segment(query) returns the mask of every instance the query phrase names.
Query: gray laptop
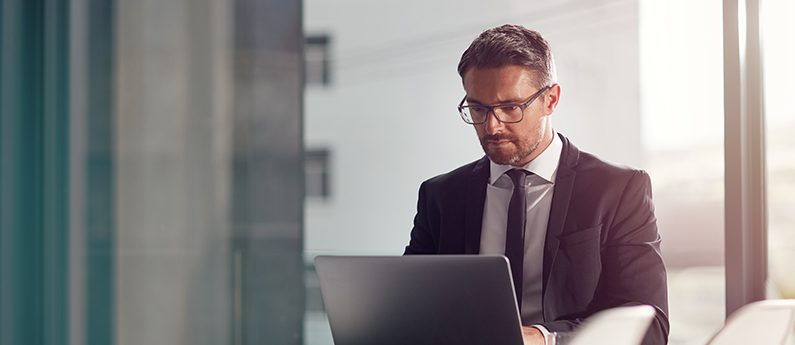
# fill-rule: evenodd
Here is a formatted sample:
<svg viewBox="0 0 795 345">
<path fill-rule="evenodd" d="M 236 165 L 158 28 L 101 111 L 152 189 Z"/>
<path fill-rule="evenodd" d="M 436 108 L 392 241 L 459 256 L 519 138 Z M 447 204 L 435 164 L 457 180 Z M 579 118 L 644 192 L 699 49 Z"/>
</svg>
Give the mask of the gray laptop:
<svg viewBox="0 0 795 345">
<path fill-rule="evenodd" d="M 323 300 L 331 328 L 335 345 L 443 345 L 447 344 L 464 345 L 487 344 L 522 345 L 521 325 L 508 262 L 504 256 L 454 255 L 431 255 L 425 256 L 376 257 L 350 256 L 318 256 L 314 261 L 319 278 Z"/>
</svg>

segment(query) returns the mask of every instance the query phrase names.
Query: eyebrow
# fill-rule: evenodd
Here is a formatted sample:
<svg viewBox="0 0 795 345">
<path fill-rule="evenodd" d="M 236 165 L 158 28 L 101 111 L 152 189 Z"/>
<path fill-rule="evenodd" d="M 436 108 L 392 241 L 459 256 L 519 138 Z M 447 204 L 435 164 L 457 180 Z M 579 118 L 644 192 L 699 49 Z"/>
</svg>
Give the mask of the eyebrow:
<svg viewBox="0 0 795 345">
<path fill-rule="evenodd" d="M 503 101 L 496 103 L 492 104 L 495 105 L 516 104 L 518 104 L 522 101 L 520 100 L 511 100 L 507 101 Z M 478 105 L 487 105 L 473 98 L 471 98 L 467 96 L 465 99 L 467 104 L 474 103 Z"/>
<path fill-rule="evenodd" d="M 466 98 L 465 96 L 465 101 L 467 104 L 474 103 L 481 105 L 483 104 L 479 101 L 474 99 L 467 96 Z"/>
</svg>

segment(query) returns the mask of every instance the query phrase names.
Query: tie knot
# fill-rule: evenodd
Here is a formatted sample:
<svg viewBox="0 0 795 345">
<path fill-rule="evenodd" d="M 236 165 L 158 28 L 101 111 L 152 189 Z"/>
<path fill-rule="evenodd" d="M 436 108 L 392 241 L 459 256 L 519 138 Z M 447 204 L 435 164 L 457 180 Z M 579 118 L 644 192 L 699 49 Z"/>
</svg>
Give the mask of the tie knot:
<svg viewBox="0 0 795 345">
<path fill-rule="evenodd" d="M 511 179 L 514 185 L 520 187 L 524 187 L 525 182 L 525 178 L 529 173 L 528 171 L 521 169 L 512 169 L 506 172 L 506 173 Z"/>
</svg>

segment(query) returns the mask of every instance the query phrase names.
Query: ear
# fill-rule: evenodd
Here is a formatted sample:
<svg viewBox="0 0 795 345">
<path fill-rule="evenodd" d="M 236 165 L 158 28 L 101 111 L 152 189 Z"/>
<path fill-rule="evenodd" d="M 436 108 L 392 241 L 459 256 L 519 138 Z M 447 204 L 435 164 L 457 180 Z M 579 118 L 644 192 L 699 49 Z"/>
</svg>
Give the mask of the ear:
<svg viewBox="0 0 795 345">
<path fill-rule="evenodd" d="M 544 98 L 544 115 L 551 115 L 555 110 L 559 102 L 560 97 L 561 89 L 559 84 L 555 83 L 549 89 L 546 93 L 546 95 Z"/>
</svg>

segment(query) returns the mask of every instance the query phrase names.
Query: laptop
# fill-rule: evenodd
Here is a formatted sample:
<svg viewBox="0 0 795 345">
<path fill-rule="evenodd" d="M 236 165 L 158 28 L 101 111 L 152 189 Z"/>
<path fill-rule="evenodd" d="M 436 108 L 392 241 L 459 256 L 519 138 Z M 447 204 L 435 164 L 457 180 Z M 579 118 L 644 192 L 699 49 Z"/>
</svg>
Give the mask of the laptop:
<svg viewBox="0 0 795 345">
<path fill-rule="evenodd" d="M 393 257 L 351 256 L 318 256 L 314 262 L 319 277 L 322 296 L 335 345 L 446 345 L 480 345 L 487 344 L 522 345 L 521 324 L 508 261 L 502 256 L 458 255 L 416 255 Z"/>
</svg>

